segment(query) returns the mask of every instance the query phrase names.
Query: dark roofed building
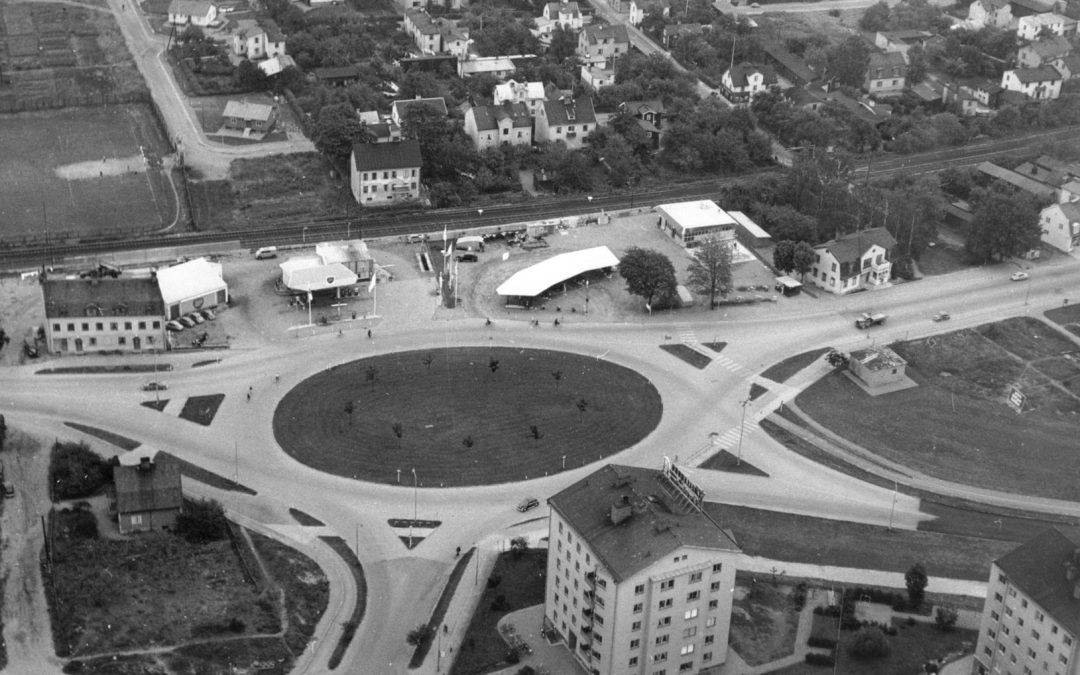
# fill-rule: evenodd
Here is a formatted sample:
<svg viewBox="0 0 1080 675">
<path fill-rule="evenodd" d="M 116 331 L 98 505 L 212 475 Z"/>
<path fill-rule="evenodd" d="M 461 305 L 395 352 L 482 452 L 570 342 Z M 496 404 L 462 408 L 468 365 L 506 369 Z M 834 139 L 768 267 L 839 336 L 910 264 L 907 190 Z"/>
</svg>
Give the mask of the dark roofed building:
<svg viewBox="0 0 1080 675">
<path fill-rule="evenodd" d="M 780 76 L 788 80 L 796 87 L 803 87 L 818 78 L 815 73 L 803 59 L 793 54 L 778 42 L 767 42 L 764 46 L 765 53 Z"/>
<path fill-rule="evenodd" d="M 329 67 L 316 68 L 314 72 L 316 79 L 322 84 L 336 87 L 347 86 L 358 81 L 360 77 L 360 72 L 358 66 L 350 65 L 351 66 Z"/>
<path fill-rule="evenodd" d="M 1042 38 L 1020 48 L 1017 52 L 1017 64 L 1022 68 L 1035 68 L 1049 64 L 1053 61 L 1068 55 L 1073 51 L 1072 44 L 1067 37 L 1053 35 Z"/>
<path fill-rule="evenodd" d="M 891 258 L 897 242 L 885 228 L 873 228 L 842 236 L 814 246 L 816 257 L 810 273 L 814 284 L 832 293 L 845 294 L 857 290 L 888 285 L 891 277 Z"/>
<path fill-rule="evenodd" d="M 771 66 L 743 62 L 728 69 L 721 77 L 720 89 L 722 94 L 730 101 L 735 104 L 750 104 L 756 96 L 766 91 L 777 84 L 778 80 L 775 72 Z"/>
<path fill-rule="evenodd" d="M 413 106 L 422 106 L 430 109 L 444 117 L 449 115 L 448 109 L 444 98 L 440 97 L 422 98 L 418 96 L 412 99 L 395 100 L 392 105 L 391 118 L 395 124 L 401 125 L 406 115 L 407 109 Z"/>
<path fill-rule="evenodd" d="M 545 625 L 563 637 L 569 649 L 589 672 L 622 673 L 632 658 L 640 657 L 644 663 L 661 660 L 654 655 L 672 648 L 696 655 L 681 672 L 694 674 L 721 664 L 726 660 L 736 556 L 741 552 L 733 537 L 700 509 L 702 493 L 678 468 L 666 461 L 663 471 L 609 464 L 550 497 L 548 570 L 545 597 Z M 675 616 L 682 635 L 674 639 L 675 644 L 656 646 L 651 639 L 640 649 L 629 640 L 642 625 L 665 628 Z"/>
<path fill-rule="evenodd" d="M 535 136 L 537 141 L 556 142 L 562 141 L 568 147 L 574 149 L 582 147 L 583 140 L 597 125 L 595 112 L 592 99 L 587 97 L 576 99 L 569 96 L 564 96 L 556 100 L 545 100 L 539 109 L 535 121 Z"/>
<path fill-rule="evenodd" d="M 531 146 L 533 122 L 527 105 L 521 102 L 506 102 L 500 105 L 480 106 L 471 107 L 466 113 L 464 126 L 466 134 L 472 139 L 478 151 L 503 145 L 512 145 Z"/>
<path fill-rule="evenodd" d="M 46 321 L 46 338 L 49 351 L 53 353 L 82 353 L 108 351 L 137 352 L 165 347 L 164 317 L 165 306 L 156 280 L 149 276 L 125 278 L 122 272 L 120 278 L 96 275 L 83 278 L 76 276 L 63 277 L 47 275 L 42 282 Z"/>
<path fill-rule="evenodd" d="M 183 504 L 181 471 L 179 464 L 169 456 L 144 446 L 120 456 L 120 464 L 114 468 L 115 507 L 117 512 L 119 529 L 122 534 L 173 527 Z"/>
<path fill-rule="evenodd" d="M 422 160 L 419 143 L 413 139 L 398 142 L 355 144 L 350 159 L 351 188 L 354 197 L 360 205 L 376 206 L 419 198 Z"/>
</svg>

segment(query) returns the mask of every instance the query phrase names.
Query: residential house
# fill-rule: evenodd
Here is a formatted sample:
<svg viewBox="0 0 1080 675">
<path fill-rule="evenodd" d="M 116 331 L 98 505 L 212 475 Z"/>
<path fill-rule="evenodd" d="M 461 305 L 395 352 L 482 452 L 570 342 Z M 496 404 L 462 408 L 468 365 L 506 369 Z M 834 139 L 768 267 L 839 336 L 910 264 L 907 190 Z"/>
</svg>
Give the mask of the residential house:
<svg viewBox="0 0 1080 675">
<path fill-rule="evenodd" d="M 391 119 L 394 124 L 399 126 L 403 125 L 407 109 L 414 106 L 425 107 L 444 117 L 449 115 L 445 100 L 443 97 L 422 98 L 418 96 L 413 99 L 405 99 L 394 101 L 391 110 Z"/>
<path fill-rule="evenodd" d="M 1070 54 L 1070 55 L 1058 58 L 1051 63 L 1061 74 L 1064 80 L 1070 80 L 1080 78 L 1080 54 Z"/>
<path fill-rule="evenodd" d="M 1053 673 L 1057 675 L 1077 675 L 1080 671 L 1080 540 L 1080 528 L 1058 526 L 1049 528 L 992 563 L 975 651 L 974 675 L 1037 673 Z"/>
<path fill-rule="evenodd" d="M 604 67 L 591 67 L 586 65 L 582 65 L 580 71 L 580 77 L 583 84 L 589 88 L 592 92 L 596 92 L 607 86 L 615 84 L 615 70 Z"/>
<path fill-rule="evenodd" d="M 273 57 L 285 54 L 285 36 L 273 20 L 266 18 L 255 21 L 241 20 L 239 29 L 232 36 L 234 54 L 253 60 Z"/>
<path fill-rule="evenodd" d="M 690 36 L 701 35 L 707 30 L 711 28 L 711 26 L 698 23 L 680 23 L 678 24 L 665 24 L 662 35 L 662 41 L 665 48 L 670 50 L 680 39 Z"/>
<path fill-rule="evenodd" d="M 1040 214 L 1041 241 L 1060 251 L 1072 255 L 1080 255 L 1080 202 L 1055 203 L 1043 209 Z"/>
<path fill-rule="evenodd" d="M 225 128 L 241 131 L 248 131 L 263 134 L 268 133 L 273 127 L 276 122 L 278 115 L 277 107 L 273 105 L 230 100 L 226 104 L 223 114 L 223 123 Z"/>
<path fill-rule="evenodd" d="M 485 75 L 490 75 L 498 80 L 505 80 L 515 73 L 518 67 L 514 62 L 512 56 L 500 56 L 484 57 L 468 56 L 458 60 L 458 76 L 464 78 Z"/>
<path fill-rule="evenodd" d="M 592 99 L 588 97 L 576 99 L 568 96 L 555 100 L 545 100 L 535 119 L 535 139 L 539 142 L 563 142 L 569 149 L 577 149 L 583 147 L 583 140 L 596 126 L 596 118 Z"/>
<path fill-rule="evenodd" d="M 1068 38 L 1060 36 L 1051 36 L 1042 38 L 1020 48 L 1017 53 L 1017 65 L 1021 68 L 1036 68 L 1049 64 L 1055 60 L 1066 56 L 1072 53 L 1072 46 Z"/>
<path fill-rule="evenodd" d="M 627 101 L 617 104 L 617 111 L 630 115 L 636 119 L 639 127 L 649 136 L 654 150 L 658 150 L 663 132 L 663 125 L 665 109 L 661 100 L 654 100 L 650 101 Z"/>
<path fill-rule="evenodd" d="M 1052 188 L 1060 188 L 1080 178 L 1080 162 L 1065 162 L 1046 155 L 1042 155 L 1029 162 L 1023 162 L 1014 169 L 1017 173 L 1035 180 Z M 1072 199 L 1059 197 L 1058 201 L 1072 201 Z"/>
<path fill-rule="evenodd" d="M 639 26 L 646 16 L 653 15 L 660 16 L 665 18 L 670 16 L 670 0 L 630 0 L 628 20 L 633 26 Z"/>
<path fill-rule="evenodd" d="M 583 29 L 583 18 L 578 2 L 551 2 L 544 5 L 542 17 L 553 25 L 559 25 L 566 29 L 576 31 Z"/>
<path fill-rule="evenodd" d="M 268 77 L 277 75 L 287 68 L 291 67 L 295 68 L 296 64 L 292 57 L 286 54 L 279 54 L 275 56 L 261 61 L 256 64 L 263 73 Z"/>
<path fill-rule="evenodd" d="M 849 372 L 871 390 L 895 384 L 906 380 L 906 360 L 890 348 L 882 345 L 868 348 L 855 350 L 849 353 Z"/>
<path fill-rule="evenodd" d="M 629 52 L 629 37 L 625 24 L 607 25 L 594 24 L 585 27 L 579 35 L 579 42 L 577 52 L 579 56 L 586 64 L 597 64 L 612 61 Z"/>
<path fill-rule="evenodd" d="M 657 228 L 688 249 L 697 247 L 703 239 L 711 238 L 731 242 L 735 240 L 738 221 L 711 200 L 699 200 L 695 201 L 663 204 L 654 207 L 657 214 Z"/>
<path fill-rule="evenodd" d="M 359 81 L 360 77 L 360 71 L 358 67 L 353 65 L 347 66 L 314 68 L 314 75 L 319 83 L 331 87 L 346 87 Z"/>
<path fill-rule="evenodd" d="M 933 33 L 919 30 L 901 30 L 897 31 L 884 31 L 875 33 L 875 45 L 884 52 L 898 52 L 906 55 L 912 46 L 917 46 L 925 47 L 928 41 L 935 37 Z"/>
<path fill-rule="evenodd" d="M 684 675 L 712 672 L 727 660 L 736 560 L 741 550 L 728 532 L 701 508 L 703 492 L 679 469 L 666 460 L 663 470 L 615 465 L 606 465 L 551 497 L 543 628 L 555 634 L 586 671 L 598 675 L 622 675 L 626 673 L 677 673 Z"/>
<path fill-rule="evenodd" d="M 771 66 L 748 63 L 745 62 L 734 66 L 725 71 L 721 78 L 720 91 L 731 102 L 738 105 L 749 105 L 757 95 L 761 94 L 777 84 L 778 80 L 775 72 Z"/>
<path fill-rule="evenodd" d="M 894 96 L 902 93 L 906 83 L 907 63 L 904 55 L 898 52 L 887 52 L 883 53 L 871 53 L 863 87 L 871 96 Z"/>
<path fill-rule="evenodd" d="M 1022 40 L 1033 41 L 1040 37 L 1049 35 L 1060 36 L 1066 36 L 1076 32 L 1076 21 L 1063 15 L 1052 12 L 1037 14 L 1021 17 L 1017 23 L 1017 37 Z"/>
<path fill-rule="evenodd" d="M 984 78 L 970 78 L 944 83 L 943 100 L 946 106 L 952 108 L 956 113 L 967 116 L 990 116 L 998 106 L 998 99 L 1003 89 L 999 84 Z"/>
<path fill-rule="evenodd" d="M 891 277 L 892 263 L 891 258 L 897 242 L 885 228 L 874 228 L 839 237 L 813 247 L 816 255 L 810 275 L 813 284 L 835 294 L 844 294 L 863 289 L 872 289 L 887 286 Z"/>
<path fill-rule="evenodd" d="M 779 42 L 769 41 L 764 44 L 764 50 L 770 65 L 772 65 L 779 76 L 787 80 L 790 86 L 803 87 L 817 79 L 817 75 L 802 58 L 795 55 Z"/>
<path fill-rule="evenodd" d="M 165 348 L 165 307 L 156 280 L 149 275 L 134 278 L 122 273 L 119 279 L 95 274 L 89 277 L 45 275 L 42 286 L 45 309 L 45 332 L 48 352 L 58 354 L 75 354 L 101 352 L 136 352 Z"/>
<path fill-rule="evenodd" d="M 1013 21 L 1012 8 L 1008 0 L 973 0 L 969 6 L 967 21 L 976 26 L 988 26 L 1005 29 L 1009 27 Z"/>
<path fill-rule="evenodd" d="M 995 179 L 1000 180 L 1014 187 L 1029 193 L 1040 200 L 1053 200 L 1057 194 L 1055 188 L 1040 181 L 996 165 L 985 160 L 975 167 L 978 171 Z"/>
<path fill-rule="evenodd" d="M 119 464 L 113 471 L 115 506 L 120 534 L 173 528 L 183 506 L 182 479 L 179 462 L 167 455 L 145 445 L 119 456 Z"/>
<path fill-rule="evenodd" d="M 369 206 L 379 206 L 419 198 L 420 192 L 422 159 L 418 142 L 413 139 L 392 143 L 355 144 L 350 157 L 350 183 L 352 194 L 359 204 Z"/>
<path fill-rule="evenodd" d="M 198 27 L 207 27 L 214 23 L 218 16 L 218 8 L 215 3 L 204 0 L 171 0 L 168 9 L 168 23 L 176 25 L 190 25 Z"/>
<path fill-rule="evenodd" d="M 1059 71 L 1052 66 L 1046 65 L 1040 67 L 1008 70 L 1003 73 L 1001 85 L 1003 89 L 1022 93 L 1031 99 L 1040 100 L 1053 100 L 1059 97 L 1063 79 Z"/>
<path fill-rule="evenodd" d="M 478 152 L 503 145 L 531 146 L 533 138 L 533 122 L 528 109 L 524 103 L 516 102 L 506 102 L 499 105 L 472 107 L 465 113 L 464 131 L 473 141 Z"/>
<path fill-rule="evenodd" d="M 546 97 L 544 86 L 542 82 L 525 82 L 519 83 L 511 79 L 504 83 L 497 84 L 494 88 L 493 95 L 493 102 L 496 106 L 505 103 L 522 103 L 528 108 L 530 115 L 535 115 Z"/>
<path fill-rule="evenodd" d="M 1012 19 L 1011 27 L 1015 28 L 1019 19 L 1028 16 L 1052 12 L 1055 7 L 1055 0 L 1009 0 L 1010 4 Z"/>
<path fill-rule="evenodd" d="M 465 57 L 468 52 L 469 33 L 467 28 L 458 26 L 455 22 L 441 17 L 433 18 L 426 10 L 419 8 L 410 8 L 405 10 L 403 18 L 403 29 L 413 40 L 418 49 L 425 54 L 449 53 L 459 58 Z"/>
</svg>

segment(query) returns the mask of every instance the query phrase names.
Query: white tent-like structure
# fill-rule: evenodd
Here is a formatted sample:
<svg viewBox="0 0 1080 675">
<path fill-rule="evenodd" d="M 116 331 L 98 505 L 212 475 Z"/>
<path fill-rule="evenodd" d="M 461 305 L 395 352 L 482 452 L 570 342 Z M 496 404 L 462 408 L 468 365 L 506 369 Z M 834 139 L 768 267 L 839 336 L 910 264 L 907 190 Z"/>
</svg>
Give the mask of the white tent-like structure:
<svg viewBox="0 0 1080 675">
<path fill-rule="evenodd" d="M 496 289 L 496 294 L 510 298 L 534 298 L 553 286 L 587 272 L 616 266 L 620 261 L 605 245 L 558 255 L 525 269 L 518 271 Z"/>
<path fill-rule="evenodd" d="M 319 256 L 301 256 L 288 259 L 279 265 L 282 272 L 282 282 L 285 287 L 296 292 L 317 292 L 341 288 L 355 285 L 358 281 L 357 274 L 341 263 L 335 261 L 325 265 Z"/>
<path fill-rule="evenodd" d="M 165 306 L 168 319 L 175 319 L 196 310 L 218 306 L 228 302 L 228 287 L 222 276 L 222 265 L 203 258 L 198 258 L 176 265 L 156 270 L 157 283 Z"/>
</svg>

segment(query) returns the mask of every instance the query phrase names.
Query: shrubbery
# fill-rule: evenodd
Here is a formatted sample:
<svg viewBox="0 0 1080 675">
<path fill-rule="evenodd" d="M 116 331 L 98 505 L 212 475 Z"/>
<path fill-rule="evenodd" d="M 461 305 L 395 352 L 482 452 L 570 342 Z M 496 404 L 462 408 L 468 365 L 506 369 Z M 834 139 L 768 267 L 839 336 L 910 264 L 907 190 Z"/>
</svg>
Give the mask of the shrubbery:
<svg viewBox="0 0 1080 675">
<path fill-rule="evenodd" d="M 222 505 L 214 500 L 196 500 L 194 501 L 185 501 L 184 508 L 181 514 L 177 516 L 176 525 L 176 533 L 189 542 L 195 544 L 200 544 L 223 539 L 227 536 L 227 523 Z"/>
<path fill-rule="evenodd" d="M 854 638 L 848 649 L 849 654 L 858 659 L 874 659 L 887 657 L 892 651 L 885 634 L 878 628 L 863 628 Z"/>
<path fill-rule="evenodd" d="M 808 652 L 805 656 L 805 662 L 810 665 L 831 667 L 835 665 L 835 658 L 833 654 L 827 654 Z"/>
<path fill-rule="evenodd" d="M 816 636 L 813 636 L 808 639 L 807 643 L 809 647 L 817 648 L 834 649 L 837 644 L 837 640 L 832 638 Z"/>
<path fill-rule="evenodd" d="M 53 500 L 77 499 L 92 496 L 113 480 L 113 464 L 91 450 L 86 443 L 57 442 L 53 445 L 50 471 Z"/>
</svg>

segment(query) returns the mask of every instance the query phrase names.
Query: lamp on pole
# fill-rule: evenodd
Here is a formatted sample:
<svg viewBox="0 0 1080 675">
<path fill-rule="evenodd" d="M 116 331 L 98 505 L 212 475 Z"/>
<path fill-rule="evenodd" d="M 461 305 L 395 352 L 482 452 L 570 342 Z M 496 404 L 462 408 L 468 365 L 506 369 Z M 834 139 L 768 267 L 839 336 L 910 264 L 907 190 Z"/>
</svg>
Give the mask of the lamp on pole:
<svg viewBox="0 0 1080 675">
<path fill-rule="evenodd" d="M 478 219 L 483 216 L 484 209 L 480 208 L 478 208 L 477 211 L 478 215 Z"/>
<path fill-rule="evenodd" d="M 741 466 L 741 451 L 743 439 L 746 408 L 752 400 L 748 397 L 739 403 L 742 408 L 742 412 L 739 433 L 739 438 L 737 456 L 737 466 Z"/>
<path fill-rule="evenodd" d="M 585 314 L 588 315 L 589 309 L 589 281 L 587 278 L 585 281 Z"/>
<path fill-rule="evenodd" d="M 478 584 L 479 568 L 480 550 L 478 542 L 474 544 L 475 558 L 476 558 L 475 571 L 474 586 Z"/>
<path fill-rule="evenodd" d="M 308 229 L 308 226 L 304 226 L 302 229 L 302 243 L 306 245 L 306 233 Z"/>
<path fill-rule="evenodd" d="M 891 531 L 893 528 L 894 517 L 897 500 L 898 485 L 896 480 L 894 480 L 894 490 L 891 504 L 888 529 Z"/>
<path fill-rule="evenodd" d="M 414 516 L 410 524 L 410 550 L 413 546 L 413 528 L 415 525 L 417 519 L 418 507 L 418 488 L 417 473 L 414 466 L 412 469 L 412 474 L 414 478 Z"/>
</svg>

